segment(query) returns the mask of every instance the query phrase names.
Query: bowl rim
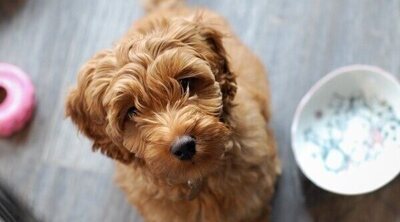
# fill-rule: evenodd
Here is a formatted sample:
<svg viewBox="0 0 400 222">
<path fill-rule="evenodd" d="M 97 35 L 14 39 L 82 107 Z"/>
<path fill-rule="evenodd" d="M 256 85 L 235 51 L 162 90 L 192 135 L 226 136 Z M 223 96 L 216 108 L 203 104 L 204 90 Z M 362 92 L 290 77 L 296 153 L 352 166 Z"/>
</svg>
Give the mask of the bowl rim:
<svg viewBox="0 0 400 222">
<path fill-rule="evenodd" d="M 357 71 L 367 71 L 372 72 L 378 74 L 400 87 L 400 83 L 394 76 L 394 75 L 386 71 L 379 67 L 370 65 L 358 64 L 349 65 L 337 68 L 327 74 L 316 82 L 306 93 L 301 99 L 295 111 L 291 126 L 291 146 L 294 157 L 297 164 L 303 174 L 311 181 L 316 185 L 321 188 L 330 192 L 338 194 L 347 195 L 359 195 L 363 194 L 370 193 L 379 189 L 386 185 L 399 175 L 400 171 L 391 178 L 381 186 L 375 187 L 375 188 L 359 192 L 345 192 L 332 189 L 327 187 L 323 185 L 306 172 L 303 165 L 301 164 L 299 158 L 296 154 L 296 144 L 294 139 L 297 131 L 300 118 L 301 113 L 302 114 L 303 110 L 315 93 L 322 87 L 331 80 L 339 76 L 350 72 Z"/>
</svg>

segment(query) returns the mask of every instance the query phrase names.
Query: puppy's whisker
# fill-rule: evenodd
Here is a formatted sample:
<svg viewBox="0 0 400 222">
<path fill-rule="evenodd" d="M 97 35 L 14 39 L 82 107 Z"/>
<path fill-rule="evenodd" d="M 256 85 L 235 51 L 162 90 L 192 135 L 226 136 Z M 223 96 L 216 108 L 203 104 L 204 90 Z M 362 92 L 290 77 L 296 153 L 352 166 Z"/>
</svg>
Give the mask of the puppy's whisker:
<svg viewBox="0 0 400 222">
<path fill-rule="evenodd" d="M 189 100 L 190 96 L 190 93 L 189 88 L 188 86 L 184 94 L 184 101 L 185 101 Z"/>
<path fill-rule="evenodd" d="M 194 93 L 193 95 L 189 97 L 189 101 L 196 100 L 198 99 L 198 97 L 197 93 Z"/>
<path fill-rule="evenodd" d="M 153 119 L 149 118 L 143 118 L 140 120 L 144 123 L 151 124 L 158 124 L 160 123 L 156 120 L 160 118 Z M 153 114 L 156 115 L 156 113 Z M 157 117 L 159 117 L 158 114 Z"/>
</svg>

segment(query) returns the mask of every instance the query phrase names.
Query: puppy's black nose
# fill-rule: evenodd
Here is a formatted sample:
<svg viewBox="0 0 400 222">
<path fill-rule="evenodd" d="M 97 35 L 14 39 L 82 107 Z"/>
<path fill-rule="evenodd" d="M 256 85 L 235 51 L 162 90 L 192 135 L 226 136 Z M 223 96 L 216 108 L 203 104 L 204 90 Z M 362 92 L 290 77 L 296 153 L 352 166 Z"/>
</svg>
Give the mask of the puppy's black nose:
<svg viewBox="0 0 400 222">
<path fill-rule="evenodd" d="M 181 160 L 190 160 L 194 156 L 196 152 L 196 147 L 195 149 L 196 144 L 195 140 L 193 137 L 185 135 L 177 139 L 173 144 L 171 148 L 171 153 Z"/>
</svg>

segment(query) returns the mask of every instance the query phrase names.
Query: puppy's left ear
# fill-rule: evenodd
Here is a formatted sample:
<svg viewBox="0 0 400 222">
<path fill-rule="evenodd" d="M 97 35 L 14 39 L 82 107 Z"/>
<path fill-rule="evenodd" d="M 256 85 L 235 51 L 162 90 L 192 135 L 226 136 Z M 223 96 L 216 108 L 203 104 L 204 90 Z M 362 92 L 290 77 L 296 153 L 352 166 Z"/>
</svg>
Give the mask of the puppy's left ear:
<svg viewBox="0 0 400 222">
<path fill-rule="evenodd" d="M 232 71 L 229 63 L 228 56 L 224 47 L 223 41 L 224 35 L 214 27 L 203 23 L 200 21 L 197 23 L 200 34 L 204 40 L 207 44 L 212 53 L 206 55 L 208 61 L 211 66 L 212 70 L 215 75 L 216 80 L 219 82 L 223 98 L 223 114 L 222 118 L 226 117 L 230 113 L 230 109 L 233 105 L 233 101 L 236 94 L 237 88 L 236 77 Z"/>
<path fill-rule="evenodd" d="M 136 160 L 135 155 L 128 150 L 115 144 L 106 130 L 108 123 L 103 105 L 101 103 L 104 92 L 107 87 L 114 69 L 113 62 L 113 56 L 112 51 L 106 50 L 98 53 L 85 64 L 80 71 L 79 74 L 77 86 L 70 91 L 67 98 L 65 112 L 67 117 L 70 117 L 73 122 L 83 134 L 93 141 L 93 149 L 94 151 L 98 150 L 109 157 L 120 161 L 124 163 L 130 163 Z"/>
</svg>

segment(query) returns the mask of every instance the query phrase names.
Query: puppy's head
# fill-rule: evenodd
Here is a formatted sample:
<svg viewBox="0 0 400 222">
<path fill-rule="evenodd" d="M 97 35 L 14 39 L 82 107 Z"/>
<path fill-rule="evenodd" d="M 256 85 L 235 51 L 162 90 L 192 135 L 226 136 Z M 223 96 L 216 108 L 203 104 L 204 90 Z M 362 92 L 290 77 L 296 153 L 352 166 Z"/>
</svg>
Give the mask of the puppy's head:
<svg viewBox="0 0 400 222">
<path fill-rule="evenodd" d="M 140 29 L 135 33 L 131 33 L 112 50 L 100 52 L 85 64 L 79 75 L 77 87 L 70 92 L 67 103 L 66 113 L 84 134 L 93 140 L 93 148 L 113 158 L 126 163 L 136 163 L 146 168 L 156 176 L 180 181 L 202 177 L 217 168 L 221 160 L 230 131 L 228 122 L 230 109 L 236 92 L 236 84 L 234 76 L 230 71 L 222 41 L 221 32 L 202 24 L 200 20 L 170 20 L 164 19 L 159 28 Z"/>
</svg>

